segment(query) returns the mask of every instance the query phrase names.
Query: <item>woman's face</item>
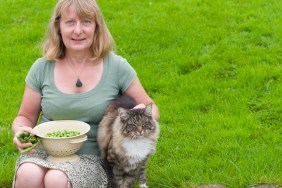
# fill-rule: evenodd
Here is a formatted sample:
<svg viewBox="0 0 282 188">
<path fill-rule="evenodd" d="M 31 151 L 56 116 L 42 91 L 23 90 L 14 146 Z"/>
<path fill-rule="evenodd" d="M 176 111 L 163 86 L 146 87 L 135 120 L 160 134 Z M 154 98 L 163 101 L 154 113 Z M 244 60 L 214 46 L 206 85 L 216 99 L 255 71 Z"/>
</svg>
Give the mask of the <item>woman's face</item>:
<svg viewBox="0 0 282 188">
<path fill-rule="evenodd" d="M 60 20 L 60 31 L 62 38 L 64 44 L 68 52 L 89 51 L 92 44 L 93 43 L 94 33 L 96 26 L 95 22 L 86 18 L 79 18 L 75 10 L 74 5 L 71 5 L 62 16 Z"/>
</svg>

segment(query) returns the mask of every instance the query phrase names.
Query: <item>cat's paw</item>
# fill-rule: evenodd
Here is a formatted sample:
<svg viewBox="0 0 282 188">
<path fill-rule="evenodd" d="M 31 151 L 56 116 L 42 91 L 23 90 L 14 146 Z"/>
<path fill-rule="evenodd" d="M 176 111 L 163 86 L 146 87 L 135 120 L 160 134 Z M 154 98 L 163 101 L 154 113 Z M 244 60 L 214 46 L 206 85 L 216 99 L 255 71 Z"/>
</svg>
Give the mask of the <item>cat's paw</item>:
<svg viewBox="0 0 282 188">
<path fill-rule="evenodd" d="M 141 184 L 140 183 L 139 188 L 150 188 L 145 184 Z"/>
</svg>

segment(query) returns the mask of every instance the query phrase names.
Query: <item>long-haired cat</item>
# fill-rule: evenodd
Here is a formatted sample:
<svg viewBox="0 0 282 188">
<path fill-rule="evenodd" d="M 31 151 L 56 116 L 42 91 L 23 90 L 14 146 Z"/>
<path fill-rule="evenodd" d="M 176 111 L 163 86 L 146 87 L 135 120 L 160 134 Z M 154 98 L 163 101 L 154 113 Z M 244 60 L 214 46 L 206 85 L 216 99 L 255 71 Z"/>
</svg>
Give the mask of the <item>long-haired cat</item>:
<svg viewBox="0 0 282 188">
<path fill-rule="evenodd" d="M 147 187 L 146 182 L 146 176 L 145 172 L 146 168 L 146 163 L 150 155 L 154 153 L 156 149 L 156 144 L 159 133 L 159 126 L 152 116 L 152 104 L 150 104 L 144 108 L 136 109 L 132 109 L 137 104 L 130 98 L 123 96 L 115 99 L 110 103 L 106 110 L 103 118 L 99 125 L 98 134 L 98 143 L 101 154 L 101 158 L 104 159 L 107 164 L 110 176 L 111 186 L 115 188 L 130 188 L 135 180 L 135 179 L 139 179 L 140 187 Z"/>
</svg>

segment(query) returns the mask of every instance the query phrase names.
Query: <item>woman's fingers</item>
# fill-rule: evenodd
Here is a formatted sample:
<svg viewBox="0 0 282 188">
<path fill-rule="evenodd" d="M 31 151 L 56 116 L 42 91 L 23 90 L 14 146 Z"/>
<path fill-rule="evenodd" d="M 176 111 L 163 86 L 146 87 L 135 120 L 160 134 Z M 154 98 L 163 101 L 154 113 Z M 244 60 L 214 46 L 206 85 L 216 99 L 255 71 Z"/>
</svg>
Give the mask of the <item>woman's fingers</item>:
<svg viewBox="0 0 282 188">
<path fill-rule="evenodd" d="M 134 109 L 145 108 L 146 106 L 142 103 L 137 105 L 132 109 Z"/>
</svg>

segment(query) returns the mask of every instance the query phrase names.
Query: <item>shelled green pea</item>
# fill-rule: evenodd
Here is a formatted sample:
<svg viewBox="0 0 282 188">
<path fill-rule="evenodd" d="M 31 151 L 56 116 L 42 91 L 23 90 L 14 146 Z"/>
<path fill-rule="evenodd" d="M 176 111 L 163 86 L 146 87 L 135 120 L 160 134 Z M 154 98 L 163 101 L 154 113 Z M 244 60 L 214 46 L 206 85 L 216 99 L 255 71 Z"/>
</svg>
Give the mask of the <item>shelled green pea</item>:
<svg viewBox="0 0 282 188">
<path fill-rule="evenodd" d="M 48 137 L 58 138 L 65 137 L 71 137 L 80 135 L 80 132 L 76 131 L 70 131 L 65 130 L 61 131 L 57 131 L 49 132 L 45 135 Z"/>
</svg>

